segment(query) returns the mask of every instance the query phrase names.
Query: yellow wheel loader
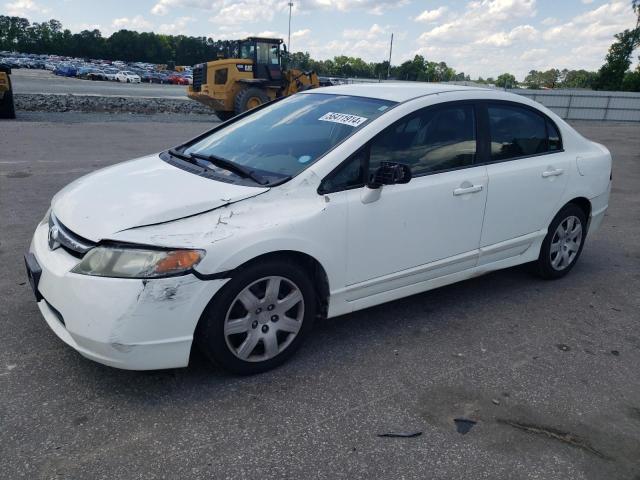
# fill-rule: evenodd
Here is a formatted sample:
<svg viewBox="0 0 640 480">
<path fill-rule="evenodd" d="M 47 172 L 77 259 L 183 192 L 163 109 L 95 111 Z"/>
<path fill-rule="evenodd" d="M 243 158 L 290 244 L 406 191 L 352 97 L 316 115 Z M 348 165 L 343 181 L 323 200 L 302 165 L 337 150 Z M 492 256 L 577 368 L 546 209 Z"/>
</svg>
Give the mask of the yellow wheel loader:
<svg viewBox="0 0 640 480">
<path fill-rule="evenodd" d="M 10 79 L 11 69 L 7 66 L 0 64 L 0 118 L 9 119 L 15 119 L 15 111 L 11 81 Z"/>
<path fill-rule="evenodd" d="M 321 86 L 316 72 L 305 72 L 294 69 L 284 69 L 282 65 L 283 57 L 286 53 L 286 47 L 281 51 L 282 39 L 250 37 L 244 40 L 237 41 L 219 42 L 218 51 L 218 60 L 196 65 L 193 69 L 193 84 L 188 87 L 187 96 L 212 108 L 222 121 L 274 99 Z"/>
</svg>

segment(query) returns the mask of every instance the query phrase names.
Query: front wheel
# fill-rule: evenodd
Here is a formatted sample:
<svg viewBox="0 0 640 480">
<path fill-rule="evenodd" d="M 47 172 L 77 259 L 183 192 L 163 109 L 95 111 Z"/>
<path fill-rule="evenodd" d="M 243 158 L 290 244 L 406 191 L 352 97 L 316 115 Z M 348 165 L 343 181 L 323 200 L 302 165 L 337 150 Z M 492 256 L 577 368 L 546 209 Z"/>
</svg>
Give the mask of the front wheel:
<svg viewBox="0 0 640 480">
<path fill-rule="evenodd" d="M 569 204 L 558 213 L 551 223 L 542 245 L 539 257 L 536 263 L 537 271 L 544 279 L 556 279 L 565 276 L 575 265 L 581 253 L 587 233 L 587 219 L 583 210 L 575 204 Z"/>
<path fill-rule="evenodd" d="M 5 119 L 15 119 L 16 117 L 15 113 L 15 109 L 13 97 L 13 92 L 8 90 L 0 100 L 0 118 Z"/>
<path fill-rule="evenodd" d="M 249 87 L 241 90 L 237 95 L 234 101 L 234 110 L 237 115 L 246 111 L 257 107 L 269 101 L 270 100 L 265 90 L 257 87 Z"/>
<path fill-rule="evenodd" d="M 263 372 L 282 364 L 295 352 L 311 329 L 316 313 L 316 303 L 314 288 L 306 272 L 295 264 L 283 260 L 273 259 L 254 264 L 241 269 L 213 298 L 202 315 L 196 333 L 196 340 L 199 347 L 210 360 L 231 372 L 244 375 Z"/>
</svg>

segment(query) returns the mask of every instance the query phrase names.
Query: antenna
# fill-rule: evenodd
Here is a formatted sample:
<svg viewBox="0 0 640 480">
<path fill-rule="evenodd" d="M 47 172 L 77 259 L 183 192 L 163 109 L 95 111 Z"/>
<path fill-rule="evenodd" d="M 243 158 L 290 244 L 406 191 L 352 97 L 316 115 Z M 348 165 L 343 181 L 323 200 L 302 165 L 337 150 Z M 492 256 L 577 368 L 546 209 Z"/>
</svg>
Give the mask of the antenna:
<svg viewBox="0 0 640 480">
<path fill-rule="evenodd" d="M 390 45 L 389 58 L 388 64 L 387 79 L 388 79 L 390 75 L 391 59 L 392 55 L 393 41 L 393 34 L 392 32 L 391 37 Z"/>
<path fill-rule="evenodd" d="M 292 13 L 293 1 L 289 1 L 288 3 L 289 9 L 289 17 L 288 36 L 288 44 L 287 46 L 289 50 L 289 52 L 292 52 L 291 47 L 291 17 Z"/>
</svg>

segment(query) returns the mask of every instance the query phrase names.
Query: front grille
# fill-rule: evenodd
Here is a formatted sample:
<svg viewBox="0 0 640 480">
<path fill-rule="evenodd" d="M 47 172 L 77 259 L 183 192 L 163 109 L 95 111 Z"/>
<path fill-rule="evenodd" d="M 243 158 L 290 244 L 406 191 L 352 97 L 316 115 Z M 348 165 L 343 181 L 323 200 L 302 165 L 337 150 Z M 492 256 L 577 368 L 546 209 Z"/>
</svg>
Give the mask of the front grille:
<svg viewBox="0 0 640 480">
<path fill-rule="evenodd" d="M 207 83 L 207 68 L 206 64 L 199 64 L 194 67 L 193 72 L 193 84 L 192 86 L 194 91 L 199 92 L 201 91 L 201 86 Z"/>
<path fill-rule="evenodd" d="M 49 247 L 53 249 L 59 246 L 72 255 L 78 258 L 82 258 L 84 254 L 96 246 L 96 243 L 86 239 L 74 233 L 66 227 L 51 213 L 49 219 L 49 230 L 48 237 Z"/>
</svg>

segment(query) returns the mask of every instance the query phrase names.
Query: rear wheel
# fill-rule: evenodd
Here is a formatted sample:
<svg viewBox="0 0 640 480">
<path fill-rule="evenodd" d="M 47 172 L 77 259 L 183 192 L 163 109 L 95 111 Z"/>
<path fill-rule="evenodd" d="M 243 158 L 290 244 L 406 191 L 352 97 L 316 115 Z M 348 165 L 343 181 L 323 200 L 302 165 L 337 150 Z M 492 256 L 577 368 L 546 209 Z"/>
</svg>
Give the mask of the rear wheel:
<svg viewBox="0 0 640 480">
<path fill-rule="evenodd" d="M 316 305 L 314 288 L 306 272 L 295 264 L 280 259 L 272 259 L 251 265 L 239 271 L 215 296 L 204 311 L 196 332 L 196 341 L 199 347 L 208 358 L 225 369 L 243 375 L 263 372 L 282 364 L 295 352 L 311 329 L 316 313 Z"/>
<path fill-rule="evenodd" d="M 263 89 L 255 87 L 249 87 L 240 91 L 235 98 L 234 106 L 235 114 L 239 114 L 251 109 L 255 108 L 269 101 L 269 98 L 267 94 Z"/>
<path fill-rule="evenodd" d="M 586 236 L 587 219 L 583 210 L 575 204 L 569 204 L 558 213 L 549 226 L 548 232 L 543 242 L 538 260 L 536 264 L 538 273 L 545 279 L 556 279 L 565 276 L 575 265 L 581 253 Z"/>
<path fill-rule="evenodd" d="M 15 113 L 15 109 L 13 97 L 13 92 L 8 90 L 0 101 L 0 118 L 7 119 L 15 119 L 16 117 Z"/>
</svg>

